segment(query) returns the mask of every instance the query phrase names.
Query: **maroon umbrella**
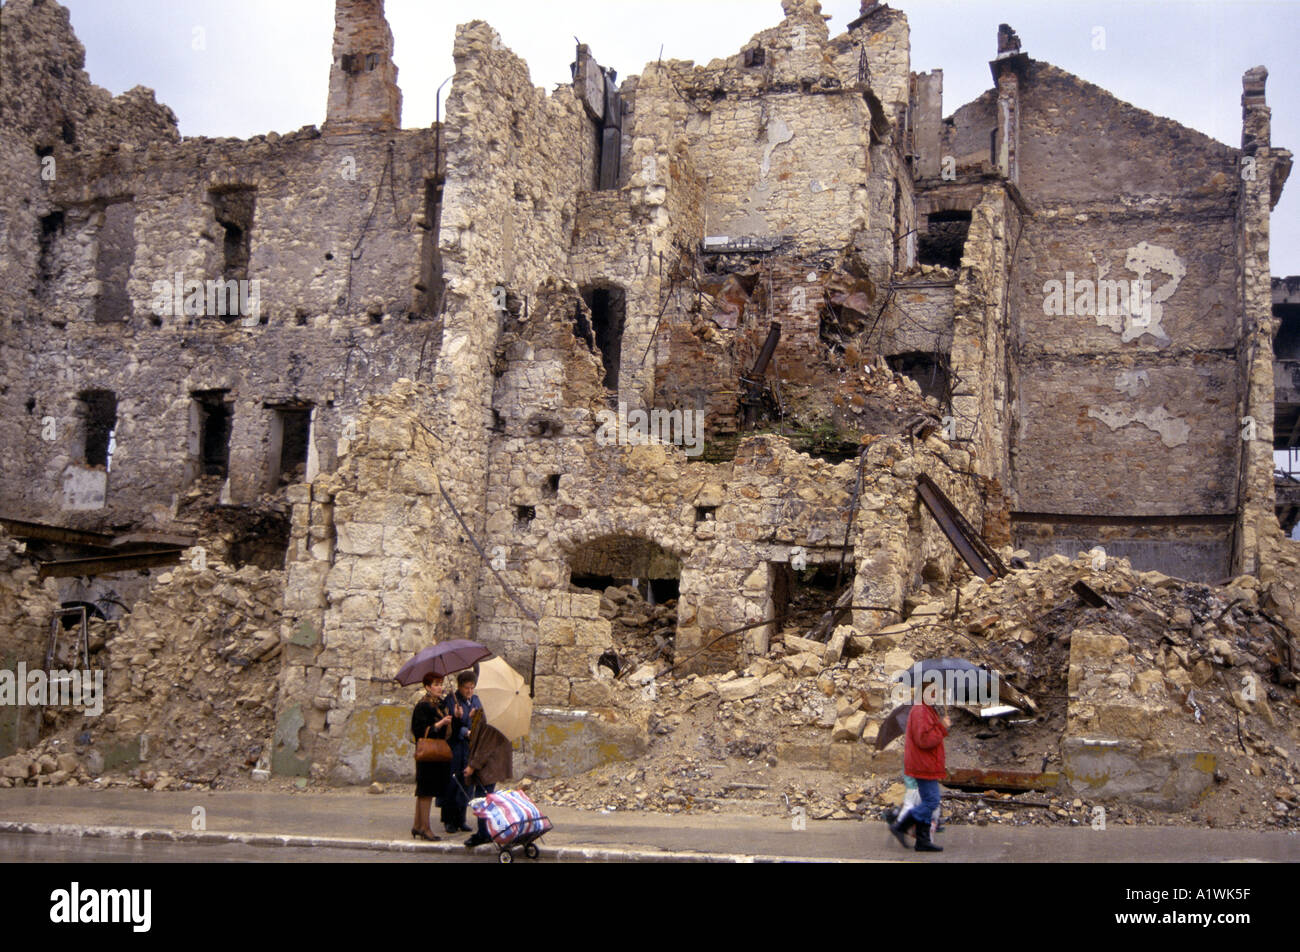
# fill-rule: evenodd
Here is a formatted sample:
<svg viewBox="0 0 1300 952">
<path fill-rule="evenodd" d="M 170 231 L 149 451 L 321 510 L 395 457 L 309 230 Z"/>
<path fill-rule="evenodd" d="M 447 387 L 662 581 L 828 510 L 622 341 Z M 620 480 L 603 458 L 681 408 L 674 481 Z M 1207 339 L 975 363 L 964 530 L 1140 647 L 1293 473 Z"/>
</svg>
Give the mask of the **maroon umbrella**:
<svg viewBox="0 0 1300 952">
<path fill-rule="evenodd" d="M 491 651 L 481 644 L 467 640 L 459 639 L 437 644 L 420 651 L 401 668 L 395 678 L 400 684 L 407 686 L 421 683 L 425 675 L 431 672 L 440 677 L 468 668 L 492 655 Z"/>
</svg>

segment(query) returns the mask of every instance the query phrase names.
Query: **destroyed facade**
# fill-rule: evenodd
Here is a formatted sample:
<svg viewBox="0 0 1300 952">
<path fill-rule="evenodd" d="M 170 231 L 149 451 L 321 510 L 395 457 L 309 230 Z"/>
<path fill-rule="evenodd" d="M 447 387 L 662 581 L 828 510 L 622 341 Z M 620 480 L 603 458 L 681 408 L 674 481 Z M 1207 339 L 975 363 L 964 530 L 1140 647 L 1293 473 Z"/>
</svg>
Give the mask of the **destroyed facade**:
<svg viewBox="0 0 1300 952">
<path fill-rule="evenodd" d="M 325 125 L 244 140 L 179 137 L 174 115 L 141 87 L 114 98 L 91 84 L 65 10 L 52 0 L 8 0 L 3 7 L 0 173 L 0 516 L 9 535 L 0 599 L 0 663 L 40 665 L 56 610 L 86 611 L 108 644 L 110 704 L 97 741 L 113 764 L 146 762 L 159 711 L 199 697 L 248 740 L 250 766 L 347 784 L 409 773 L 406 703 L 390 679 L 406 658 L 434 640 L 473 637 L 532 678 L 540 723 L 525 755 L 540 774 L 643 751 L 648 728 L 619 669 L 633 656 L 661 678 L 749 669 L 779 645 L 797 608 L 845 608 L 817 633 L 838 661 L 971 576 L 916 491 L 923 476 L 973 524 L 986 548 L 1035 560 L 1099 549 L 1099 558 L 1204 584 L 1253 576 L 1255 598 L 1296 631 L 1296 558 L 1274 515 L 1274 298 L 1268 258 L 1269 219 L 1291 167 L 1291 153 L 1272 145 L 1263 67 L 1245 73 L 1240 148 L 1150 114 L 1026 53 L 1010 27 L 999 30 L 989 92 L 943 117 L 942 72 L 912 73 L 906 15 L 874 1 L 837 37 L 813 0 L 784 0 L 785 19 L 731 56 L 702 66 L 666 59 L 622 80 L 579 45 L 571 85 L 546 94 L 485 22 L 460 26 L 445 116 L 430 129 L 405 129 L 383 0 L 338 0 Z M 653 651 L 615 638 L 608 588 L 634 589 Z M 1063 657 L 1075 690 L 1123 649 L 1080 637 Z M 1064 739 L 1142 735 L 1141 718 L 1083 718 L 1072 702 Z M 0 713 L 0 755 L 34 742 L 39 726 L 12 709 Z"/>
</svg>

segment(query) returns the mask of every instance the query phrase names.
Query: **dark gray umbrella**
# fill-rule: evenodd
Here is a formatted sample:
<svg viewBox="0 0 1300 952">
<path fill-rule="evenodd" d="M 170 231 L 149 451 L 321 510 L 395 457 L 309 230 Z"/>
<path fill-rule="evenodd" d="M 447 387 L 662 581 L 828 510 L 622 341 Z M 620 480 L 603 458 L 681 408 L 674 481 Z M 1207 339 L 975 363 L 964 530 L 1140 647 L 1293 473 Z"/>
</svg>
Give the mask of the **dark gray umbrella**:
<svg viewBox="0 0 1300 952">
<path fill-rule="evenodd" d="M 928 672 L 961 672 L 962 676 L 955 679 L 945 678 L 940 687 L 951 684 L 961 695 L 974 688 L 975 697 L 967 696 L 949 699 L 949 703 L 955 703 L 959 705 L 996 702 L 1000 679 L 996 671 L 962 658 L 943 658 L 939 659 L 926 659 L 898 674 L 896 680 L 913 687 L 913 677 L 918 672 L 923 683 L 928 684 L 931 680 L 924 677 Z M 985 691 L 990 695 L 986 699 Z"/>
<path fill-rule="evenodd" d="M 467 640 L 459 639 L 438 644 L 422 650 L 402 666 L 395 678 L 401 685 L 412 685 L 421 683 L 425 675 L 431 672 L 440 677 L 468 668 L 491 656 L 492 652 L 481 644 Z"/>
<path fill-rule="evenodd" d="M 876 750 L 881 750 L 894 739 L 904 735 L 912 704 L 903 704 L 891 711 L 880 725 L 875 744 Z"/>
<path fill-rule="evenodd" d="M 921 674 L 933 670 L 979 671 L 988 669 L 983 666 L 962 658 L 943 658 L 939 659 L 926 659 L 919 662 L 919 669 Z M 915 665 L 899 673 L 897 680 L 910 684 L 913 671 L 917 669 Z"/>
</svg>

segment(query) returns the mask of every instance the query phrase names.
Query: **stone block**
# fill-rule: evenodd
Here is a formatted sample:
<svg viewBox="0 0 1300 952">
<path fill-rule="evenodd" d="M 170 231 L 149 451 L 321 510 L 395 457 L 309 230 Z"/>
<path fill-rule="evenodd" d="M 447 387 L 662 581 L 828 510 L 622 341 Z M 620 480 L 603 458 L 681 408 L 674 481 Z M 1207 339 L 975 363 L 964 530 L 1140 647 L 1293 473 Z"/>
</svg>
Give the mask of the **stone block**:
<svg viewBox="0 0 1300 952">
<path fill-rule="evenodd" d="M 568 678 L 588 678 L 592 676 L 592 666 L 599 652 L 594 652 L 586 647 L 557 647 L 556 672 L 561 675 Z"/>
<path fill-rule="evenodd" d="M 1070 649 L 1070 660 L 1072 664 L 1091 662 L 1108 664 L 1113 660 L 1126 654 L 1129 649 L 1129 642 L 1121 636 L 1100 634 L 1090 632 L 1076 631 L 1071 638 Z"/>
<path fill-rule="evenodd" d="M 836 721 L 832 734 L 832 741 L 858 741 L 861 737 L 869 716 L 864 711 L 857 711 Z"/>
<path fill-rule="evenodd" d="M 722 699 L 726 701 L 738 701 L 750 698 L 758 693 L 760 680 L 754 677 L 739 678 L 719 684 L 717 690 Z"/>
<path fill-rule="evenodd" d="M 574 708 L 601 708 L 610 706 L 613 701 L 613 695 L 611 687 L 606 681 L 587 678 L 574 678 L 571 682 L 571 690 L 570 703 Z"/>
<path fill-rule="evenodd" d="M 529 736 L 520 746 L 515 757 L 515 771 L 517 776 L 545 777 L 568 776 L 587 772 L 608 763 L 634 760 L 645 754 L 649 739 L 645 725 L 639 722 L 619 718 L 604 712 L 599 715 L 557 710 L 535 710 Z"/>
<path fill-rule="evenodd" d="M 337 526 L 337 547 L 339 552 L 353 555 L 380 556 L 383 552 L 384 527 L 380 525 L 361 523 L 344 523 Z"/>
<path fill-rule="evenodd" d="M 570 699 L 570 680 L 566 677 L 551 675 L 538 675 L 534 681 L 534 700 L 536 704 L 568 706 Z"/>
<path fill-rule="evenodd" d="M 1062 741 L 1062 781 L 1070 792 L 1087 800 L 1120 801 L 1149 809 L 1182 810 L 1194 805 L 1212 785 L 1217 763 L 1216 755 L 1209 751 L 1183 750 L 1151 750 L 1134 741 L 1101 745 L 1084 738 L 1068 737 Z"/>
<path fill-rule="evenodd" d="M 576 619 L 601 619 L 600 610 L 600 593 L 586 594 L 570 593 L 571 615 Z"/>
<path fill-rule="evenodd" d="M 583 646 L 605 648 L 612 645 L 612 629 L 609 621 L 602 618 L 575 618 L 573 625 L 574 631 L 574 643 Z"/>
</svg>

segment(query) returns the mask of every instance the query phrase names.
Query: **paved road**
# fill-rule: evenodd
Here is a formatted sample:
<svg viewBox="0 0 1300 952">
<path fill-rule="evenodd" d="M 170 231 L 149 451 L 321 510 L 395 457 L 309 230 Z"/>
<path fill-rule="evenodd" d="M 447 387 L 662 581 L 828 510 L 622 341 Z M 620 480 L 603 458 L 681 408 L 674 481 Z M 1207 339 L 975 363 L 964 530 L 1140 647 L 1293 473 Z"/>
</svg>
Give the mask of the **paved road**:
<svg viewBox="0 0 1300 952">
<path fill-rule="evenodd" d="M 173 843 L 133 839 L 89 837 L 74 835 L 34 835 L 10 833 L 0 835 L 0 862 L 25 863 L 189 863 L 218 864 L 241 863 L 365 863 L 382 862 L 405 863 L 451 862 L 456 863 L 496 863 L 496 857 L 480 850 L 479 855 L 446 853 L 431 857 L 426 854 L 344 849 L 254 846 L 241 843 Z"/>
<path fill-rule="evenodd" d="M 921 857 L 896 845 L 881 822 L 869 821 L 807 821 L 806 829 L 795 830 L 788 819 L 717 814 L 667 816 L 643 813 L 603 814 L 551 807 L 555 828 L 542 842 L 544 855 L 565 860 L 653 861 L 657 859 L 739 861 L 822 860 L 842 861 L 1011 862 L 1295 862 L 1300 861 L 1300 834 L 1111 825 L 1106 831 L 1078 828 L 950 826 L 937 840 L 948 849 L 944 853 Z M 83 835 L 87 831 L 106 839 L 138 838 L 145 830 L 165 840 L 188 839 L 175 847 L 215 846 L 237 839 L 279 861 L 276 850 L 304 849 L 308 851 L 361 852 L 368 861 L 434 853 L 466 857 L 458 838 L 435 844 L 417 843 L 408 836 L 413 803 L 405 794 L 369 795 L 355 789 L 321 793 L 239 792 L 153 792 L 135 789 L 21 788 L 0 791 L 0 833 Z M 494 859 L 492 849 L 480 848 L 485 859 Z"/>
</svg>

